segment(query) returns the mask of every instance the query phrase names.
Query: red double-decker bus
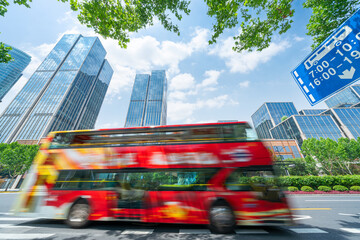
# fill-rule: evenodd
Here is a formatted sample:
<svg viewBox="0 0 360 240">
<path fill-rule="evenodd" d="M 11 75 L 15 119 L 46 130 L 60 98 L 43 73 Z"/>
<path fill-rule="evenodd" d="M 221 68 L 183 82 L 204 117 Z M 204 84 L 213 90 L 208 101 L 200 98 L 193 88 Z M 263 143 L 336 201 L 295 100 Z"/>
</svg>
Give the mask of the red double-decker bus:
<svg viewBox="0 0 360 240">
<path fill-rule="evenodd" d="M 116 220 L 163 223 L 208 224 L 214 232 L 223 233 L 231 232 L 236 225 L 263 225 L 288 224 L 292 222 L 291 214 L 285 197 L 276 185 L 271 156 L 246 122 L 223 123 L 149 127 L 52 132 L 41 147 L 32 167 L 22 187 L 22 192 L 14 208 L 17 213 L 33 214 L 39 217 L 58 219 L 65 219 L 67 224 L 75 228 L 85 227 L 90 221 L 101 220 Z"/>
</svg>

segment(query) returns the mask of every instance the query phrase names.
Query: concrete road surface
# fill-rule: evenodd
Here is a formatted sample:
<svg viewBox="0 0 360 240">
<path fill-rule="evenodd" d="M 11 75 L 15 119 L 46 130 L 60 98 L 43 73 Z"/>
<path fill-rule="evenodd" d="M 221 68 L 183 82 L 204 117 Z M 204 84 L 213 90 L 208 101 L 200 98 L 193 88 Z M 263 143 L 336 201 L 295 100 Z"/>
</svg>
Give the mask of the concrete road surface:
<svg viewBox="0 0 360 240">
<path fill-rule="evenodd" d="M 289 200 L 298 224 L 294 226 L 286 227 L 239 227 L 233 234 L 223 235 L 211 233 L 206 226 L 196 225 L 135 224 L 120 222 L 96 222 L 86 229 L 70 229 L 61 221 L 48 220 L 42 219 L 26 219 L 13 216 L 8 214 L 11 205 L 16 197 L 17 193 L 0 193 L 0 239 L 58 239 L 64 240 L 97 239 L 154 239 L 158 240 L 177 239 L 217 239 L 221 240 L 240 239 L 309 239 L 324 240 L 330 239 L 343 240 L 347 239 L 360 240 L 360 195 L 293 195 L 289 196 Z"/>
</svg>

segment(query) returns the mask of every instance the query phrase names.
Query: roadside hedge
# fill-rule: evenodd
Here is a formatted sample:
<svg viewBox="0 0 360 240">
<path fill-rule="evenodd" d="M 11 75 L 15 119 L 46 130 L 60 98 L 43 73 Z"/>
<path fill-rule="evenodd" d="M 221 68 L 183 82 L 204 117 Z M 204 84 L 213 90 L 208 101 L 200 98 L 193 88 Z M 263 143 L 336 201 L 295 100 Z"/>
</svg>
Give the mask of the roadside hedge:
<svg viewBox="0 0 360 240">
<path fill-rule="evenodd" d="M 319 186 L 328 186 L 332 188 L 333 186 L 337 185 L 341 185 L 346 187 L 349 188 L 353 186 L 360 186 L 360 175 L 348 175 L 336 176 L 332 176 L 328 175 L 330 176 L 287 176 L 279 177 L 278 181 L 277 186 L 286 187 L 296 187 L 300 189 L 301 187 L 305 186 L 309 186 L 314 189 L 318 189 Z"/>
</svg>

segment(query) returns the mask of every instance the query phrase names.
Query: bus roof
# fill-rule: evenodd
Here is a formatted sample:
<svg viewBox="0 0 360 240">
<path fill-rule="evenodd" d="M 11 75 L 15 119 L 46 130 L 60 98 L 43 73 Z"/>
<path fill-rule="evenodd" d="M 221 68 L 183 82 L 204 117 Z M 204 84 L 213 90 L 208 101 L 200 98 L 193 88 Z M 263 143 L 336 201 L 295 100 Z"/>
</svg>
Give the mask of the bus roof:
<svg viewBox="0 0 360 240">
<path fill-rule="evenodd" d="M 93 129 L 76 130 L 58 131 L 51 132 L 54 133 L 78 132 L 88 132 L 107 131 L 131 131 L 138 132 L 139 129 L 141 133 L 141 130 L 153 130 L 157 129 L 174 128 L 182 128 L 198 126 L 200 127 L 204 126 L 208 126 L 229 125 L 246 125 L 251 126 L 245 121 L 239 121 L 237 122 L 228 122 L 212 123 L 208 123 L 188 124 L 168 125 L 154 126 L 134 127 L 126 128 L 113 128 Z"/>
</svg>

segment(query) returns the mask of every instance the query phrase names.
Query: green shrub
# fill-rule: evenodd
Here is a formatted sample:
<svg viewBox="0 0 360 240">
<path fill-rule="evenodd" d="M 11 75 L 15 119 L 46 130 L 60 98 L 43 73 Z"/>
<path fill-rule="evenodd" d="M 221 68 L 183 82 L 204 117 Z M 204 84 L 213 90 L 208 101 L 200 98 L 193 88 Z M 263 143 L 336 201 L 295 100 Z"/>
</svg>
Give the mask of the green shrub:
<svg viewBox="0 0 360 240">
<path fill-rule="evenodd" d="M 319 186 L 318 189 L 320 191 L 326 192 L 330 192 L 332 190 L 331 187 L 327 186 Z"/>
<path fill-rule="evenodd" d="M 296 187 L 288 187 L 288 191 L 293 192 L 299 191 L 300 190 Z"/>
<path fill-rule="evenodd" d="M 360 186 L 352 186 L 351 188 L 350 186 L 350 191 L 360 191 Z"/>
<path fill-rule="evenodd" d="M 314 189 L 312 187 L 308 186 L 303 186 L 302 188 L 301 186 L 301 191 L 308 192 L 314 192 Z"/>
<path fill-rule="evenodd" d="M 349 188 L 352 186 L 360 186 L 360 175 L 344 175 L 342 176 L 287 176 L 279 177 L 279 182 L 275 185 L 282 187 L 290 187 L 288 186 L 296 187 L 300 189 L 303 186 L 309 186 L 313 188 L 314 189 L 318 189 L 319 186 L 329 186 L 331 187 L 337 185 L 341 185 L 346 187 Z"/>
<path fill-rule="evenodd" d="M 348 191 L 348 188 L 344 186 L 340 185 L 335 185 L 334 187 L 333 185 L 333 190 L 344 192 L 344 191 Z"/>
</svg>

